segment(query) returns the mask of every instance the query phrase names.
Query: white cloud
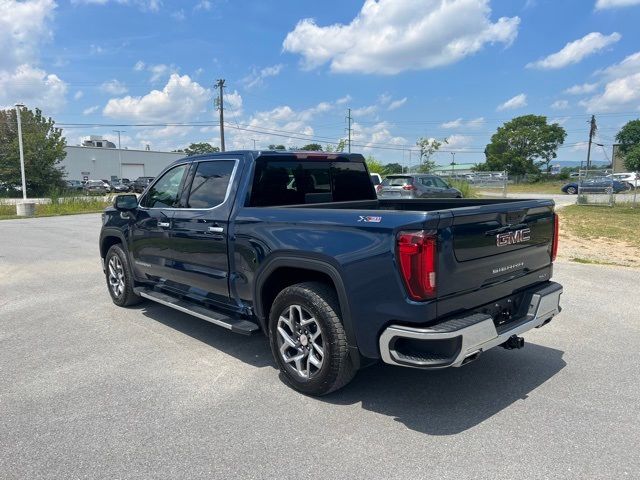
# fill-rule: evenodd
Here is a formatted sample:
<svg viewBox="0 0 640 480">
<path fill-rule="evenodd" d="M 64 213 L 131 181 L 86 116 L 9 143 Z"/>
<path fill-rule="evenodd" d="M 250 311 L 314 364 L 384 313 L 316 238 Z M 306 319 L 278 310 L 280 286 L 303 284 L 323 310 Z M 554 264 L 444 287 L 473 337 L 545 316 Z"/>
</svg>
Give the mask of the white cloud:
<svg viewBox="0 0 640 480">
<path fill-rule="evenodd" d="M 473 139 L 469 136 L 457 134 L 454 134 L 446 138 L 447 142 L 443 147 L 448 150 L 459 150 L 457 151 L 464 150 L 471 143 Z"/>
<path fill-rule="evenodd" d="M 175 19 L 177 21 L 183 21 L 187 18 L 183 9 L 179 9 L 181 10 L 174 11 L 171 15 L 171 17 Z"/>
<path fill-rule="evenodd" d="M 13 71 L 0 71 L 0 104 L 9 106 L 19 102 L 31 108 L 37 107 L 46 112 L 54 113 L 61 110 L 65 103 L 65 98 L 68 86 L 56 74 L 49 74 L 43 70 L 25 64 L 19 66 Z"/>
<path fill-rule="evenodd" d="M 598 85 L 597 83 L 586 83 L 582 84 L 575 85 L 565 90 L 565 93 L 572 95 L 579 95 L 591 93 L 597 89 Z"/>
<path fill-rule="evenodd" d="M 329 62 L 332 71 L 344 73 L 355 72 L 363 73 L 396 74 L 403 71 L 433 68 L 454 63 L 481 50 L 486 44 L 501 43 L 510 45 L 516 37 L 520 19 L 516 17 L 503 17 L 492 23 L 490 19 L 491 11 L 488 0 L 366 0 L 358 15 L 348 24 L 336 24 L 324 27 L 318 26 L 313 19 L 302 19 L 283 41 L 283 50 L 302 55 L 304 68 L 312 69 Z"/>
<path fill-rule="evenodd" d="M 208 0 L 202 0 L 198 2 L 194 8 L 196 10 L 201 10 L 210 11 L 212 8 L 212 2 Z"/>
<path fill-rule="evenodd" d="M 243 100 L 241 95 L 235 89 L 232 93 L 226 92 L 224 95 L 225 108 L 225 112 L 232 116 L 242 115 L 243 111 L 242 109 L 243 105 Z"/>
<path fill-rule="evenodd" d="M 378 110 L 378 106 L 376 105 L 367 105 L 369 106 L 359 107 L 361 108 L 352 109 L 351 112 L 352 116 L 357 117 L 362 117 L 374 115 Z"/>
<path fill-rule="evenodd" d="M 497 109 L 498 111 L 516 109 L 521 108 L 527 106 L 527 98 L 526 94 L 522 93 L 515 96 L 503 103 L 498 106 Z"/>
<path fill-rule="evenodd" d="M 199 114 L 207 110 L 208 104 L 213 93 L 195 82 L 187 75 L 181 76 L 173 73 L 162 90 L 154 90 L 143 96 L 128 96 L 121 98 L 113 98 L 109 100 L 103 111 L 104 115 L 114 118 L 120 118 L 145 121 L 163 121 L 176 122 L 192 120 Z"/>
<path fill-rule="evenodd" d="M 603 49 L 612 44 L 617 42 L 621 39 L 621 35 L 615 32 L 610 35 L 604 35 L 598 32 L 591 32 L 580 39 L 567 43 L 561 50 L 535 62 L 527 64 L 527 68 L 546 69 L 558 69 L 563 68 L 569 65 L 578 63 L 587 57 Z"/>
<path fill-rule="evenodd" d="M 74 99 L 77 100 L 81 99 L 84 95 L 84 92 L 81 90 L 77 90 L 74 95 Z"/>
<path fill-rule="evenodd" d="M 139 60 L 134 66 L 133 69 L 136 71 L 142 71 L 145 69 L 146 65 L 143 61 Z"/>
<path fill-rule="evenodd" d="M 103 83 L 100 87 L 100 91 L 113 95 L 120 95 L 126 93 L 128 90 L 125 84 L 121 82 L 116 79 L 112 79 Z"/>
<path fill-rule="evenodd" d="M 178 73 L 179 69 L 173 64 L 169 65 L 163 64 L 147 64 L 141 60 L 140 60 L 134 65 L 133 70 L 139 72 L 146 71 L 151 74 L 149 81 L 153 84 L 158 82 L 164 78 L 174 73 Z"/>
<path fill-rule="evenodd" d="M 569 102 L 566 100 L 557 100 L 550 105 L 550 108 L 556 110 L 560 110 L 567 109 L 569 106 Z"/>
<path fill-rule="evenodd" d="M 338 99 L 335 103 L 338 105 L 343 105 L 351 101 L 352 99 L 353 98 L 349 95 L 345 95 L 345 96 Z"/>
<path fill-rule="evenodd" d="M 353 123 L 352 143 L 357 151 L 370 152 L 383 144 L 384 146 L 393 145 L 401 146 L 406 145 L 407 139 L 403 137 L 394 135 L 391 132 L 392 125 L 388 122 L 382 121 L 369 126 L 362 125 L 358 123 Z"/>
<path fill-rule="evenodd" d="M 52 0 L 30 0 L 26 1 L 6 0 L 0 0 L 0 52 L 0 69 L 14 69 L 18 66 L 36 61 L 38 56 L 38 48 L 41 43 L 50 39 L 52 34 L 48 23 L 52 19 L 56 3 Z"/>
<path fill-rule="evenodd" d="M 640 0 L 597 0 L 595 7 L 597 10 L 610 9 L 622 7 L 627 7 L 631 6 L 640 5 Z"/>
<path fill-rule="evenodd" d="M 259 70 L 253 69 L 252 73 L 243 79 L 242 81 L 247 89 L 249 89 L 263 85 L 266 78 L 276 76 L 282 71 L 283 66 L 281 63 L 276 65 L 270 66 L 263 68 Z"/>
<path fill-rule="evenodd" d="M 404 96 L 404 98 L 397 100 L 393 101 L 388 105 L 387 109 L 388 111 L 392 111 L 397 109 L 401 107 L 407 102 L 408 98 Z"/>
<path fill-rule="evenodd" d="M 604 91 L 600 94 L 594 96 L 580 103 L 583 106 L 590 112 L 599 112 L 614 111 L 620 108 L 640 108 L 640 73 L 635 74 L 616 79 L 606 84 Z"/>
<path fill-rule="evenodd" d="M 472 128 L 476 128 L 480 127 L 484 125 L 485 121 L 484 117 L 477 117 L 479 118 L 472 119 L 465 122 L 462 118 L 458 118 L 441 124 L 440 127 L 444 129 L 456 129 L 464 127 Z"/>
<path fill-rule="evenodd" d="M 100 109 L 100 107 L 99 105 L 95 105 L 95 106 L 90 107 L 83 110 L 83 115 L 90 115 L 96 112 Z"/>
<path fill-rule="evenodd" d="M 583 106 L 591 113 L 631 109 L 640 109 L 640 51 L 628 56 L 620 62 L 612 65 L 605 69 L 597 71 L 595 75 L 600 75 L 603 79 L 604 85 L 604 89 L 599 93 L 579 103 Z"/>
<path fill-rule="evenodd" d="M 621 62 L 612 65 L 604 69 L 596 71 L 595 74 L 601 76 L 606 79 L 614 79 L 636 73 L 640 70 L 640 51 L 625 57 Z"/>
</svg>

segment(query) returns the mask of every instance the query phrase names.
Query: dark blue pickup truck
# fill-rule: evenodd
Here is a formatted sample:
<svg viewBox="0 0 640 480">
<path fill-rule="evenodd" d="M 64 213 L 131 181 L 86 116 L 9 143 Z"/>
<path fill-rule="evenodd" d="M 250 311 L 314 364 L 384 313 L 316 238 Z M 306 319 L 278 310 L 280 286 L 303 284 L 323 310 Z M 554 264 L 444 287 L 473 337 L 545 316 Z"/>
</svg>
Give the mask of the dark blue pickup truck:
<svg viewBox="0 0 640 480">
<path fill-rule="evenodd" d="M 263 331 L 269 339 L 273 355 L 287 382 L 302 393 L 324 395 L 346 385 L 360 368 L 380 359 L 389 364 L 427 369 L 463 366 L 491 347 L 521 348 L 524 341 L 517 335 L 548 323 L 560 310 L 561 285 L 550 281 L 558 243 L 558 225 L 552 200 L 473 199 L 377 199 L 363 156 L 357 154 L 238 151 L 190 157 L 169 165 L 140 196 L 120 194 L 105 212 L 99 243 L 109 292 L 115 304 L 125 307 L 147 298 L 242 334 Z"/>
</svg>

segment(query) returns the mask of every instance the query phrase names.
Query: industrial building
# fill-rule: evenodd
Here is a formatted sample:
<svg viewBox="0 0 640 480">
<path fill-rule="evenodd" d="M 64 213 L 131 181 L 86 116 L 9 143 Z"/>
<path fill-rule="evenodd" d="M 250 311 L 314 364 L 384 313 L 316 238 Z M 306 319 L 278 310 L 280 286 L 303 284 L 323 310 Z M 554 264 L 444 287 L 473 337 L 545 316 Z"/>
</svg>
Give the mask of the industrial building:
<svg viewBox="0 0 640 480">
<path fill-rule="evenodd" d="M 77 180 L 125 178 L 132 180 L 142 176 L 155 176 L 159 173 L 168 165 L 174 161 L 184 157 L 185 153 L 177 152 L 164 152 L 148 150 L 119 149 L 111 142 L 101 137 L 93 136 L 83 142 L 82 146 L 65 146 L 66 157 L 60 164 L 66 170 L 66 179 Z"/>
</svg>

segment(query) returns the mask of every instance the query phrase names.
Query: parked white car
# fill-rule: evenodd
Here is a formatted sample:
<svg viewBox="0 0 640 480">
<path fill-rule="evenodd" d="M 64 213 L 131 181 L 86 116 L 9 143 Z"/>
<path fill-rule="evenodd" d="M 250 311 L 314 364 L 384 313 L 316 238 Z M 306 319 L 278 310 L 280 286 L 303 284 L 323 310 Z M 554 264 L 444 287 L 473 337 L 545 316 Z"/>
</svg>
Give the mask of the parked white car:
<svg viewBox="0 0 640 480">
<path fill-rule="evenodd" d="M 640 174 L 633 172 L 629 173 L 620 173 L 607 175 L 607 178 L 611 178 L 618 181 L 628 184 L 634 188 L 640 187 Z"/>
</svg>

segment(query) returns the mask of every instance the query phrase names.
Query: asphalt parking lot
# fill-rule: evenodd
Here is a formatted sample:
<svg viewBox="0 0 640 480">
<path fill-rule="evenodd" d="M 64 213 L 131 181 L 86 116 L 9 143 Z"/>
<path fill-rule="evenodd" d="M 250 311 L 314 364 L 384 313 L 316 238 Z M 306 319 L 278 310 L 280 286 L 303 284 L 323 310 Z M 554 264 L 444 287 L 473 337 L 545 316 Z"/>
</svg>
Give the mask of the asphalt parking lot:
<svg viewBox="0 0 640 480">
<path fill-rule="evenodd" d="M 547 326 L 525 335 L 527 346 L 521 351 L 492 350 L 464 368 L 427 372 L 377 365 L 361 371 L 349 387 L 322 399 L 303 397 L 280 382 L 264 336 L 244 337 L 151 302 L 128 310 L 115 307 L 108 296 L 98 257 L 99 214 L 0 221 L 0 478 L 432 478 L 436 479 L 499 478 L 640 478 L 640 312 L 639 299 L 640 271 L 558 262 L 554 279 L 564 284 L 563 313 Z"/>
</svg>

